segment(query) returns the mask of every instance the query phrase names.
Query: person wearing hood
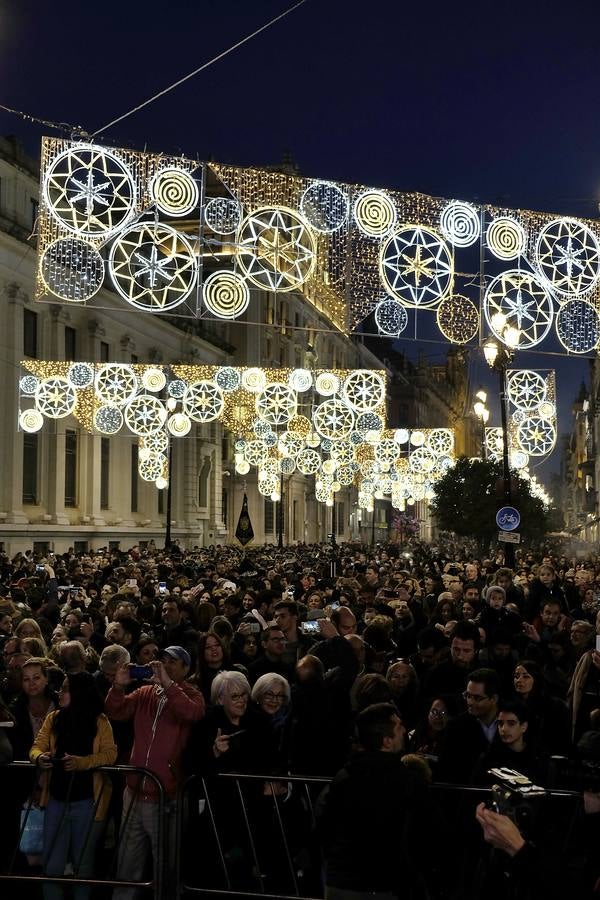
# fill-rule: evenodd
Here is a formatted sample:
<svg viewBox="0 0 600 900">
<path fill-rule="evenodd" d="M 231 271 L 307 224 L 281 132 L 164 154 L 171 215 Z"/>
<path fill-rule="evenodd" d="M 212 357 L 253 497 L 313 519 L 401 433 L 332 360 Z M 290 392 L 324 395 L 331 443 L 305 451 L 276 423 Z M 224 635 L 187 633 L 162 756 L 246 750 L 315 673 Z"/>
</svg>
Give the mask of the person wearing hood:
<svg viewBox="0 0 600 900">
<path fill-rule="evenodd" d="M 522 631 L 522 620 L 519 614 L 506 607 L 506 594 L 504 589 L 498 585 L 490 585 L 484 592 L 485 605 L 475 621 L 478 626 L 483 628 L 489 640 L 499 628 L 515 636 Z"/>
</svg>

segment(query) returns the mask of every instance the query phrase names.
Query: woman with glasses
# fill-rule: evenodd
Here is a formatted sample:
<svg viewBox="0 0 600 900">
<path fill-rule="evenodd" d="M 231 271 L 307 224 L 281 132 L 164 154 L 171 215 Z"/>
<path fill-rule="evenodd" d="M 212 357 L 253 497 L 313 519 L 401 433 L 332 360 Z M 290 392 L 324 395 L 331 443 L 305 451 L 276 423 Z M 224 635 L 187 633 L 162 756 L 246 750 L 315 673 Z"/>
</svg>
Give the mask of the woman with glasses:
<svg viewBox="0 0 600 900">
<path fill-rule="evenodd" d="M 251 696 L 256 712 L 266 727 L 265 731 L 269 736 L 268 744 L 265 748 L 264 756 L 265 772 L 283 772 L 287 771 L 289 733 L 287 727 L 287 722 L 290 709 L 291 693 L 289 684 L 285 678 L 276 673 L 268 673 L 259 677 L 253 687 Z"/>
<path fill-rule="evenodd" d="M 409 730 L 415 727 L 418 715 L 418 690 L 419 686 L 416 672 L 409 659 L 400 659 L 391 663 L 386 674 L 386 678 L 392 690 L 392 698 L 405 727 Z"/>
<path fill-rule="evenodd" d="M 550 754 L 569 755 L 571 748 L 568 708 L 564 702 L 547 694 L 545 678 L 537 663 L 531 660 L 521 660 L 514 669 L 513 679 L 515 698 L 525 704 L 529 715 L 528 740 L 531 745 L 539 748 Z"/>
<path fill-rule="evenodd" d="M 410 751 L 425 756 L 434 768 L 444 746 L 448 723 L 459 713 L 459 710 L 455 698 L 451 696 L 441 696 L 433 699 L 425 716 L 421 718 L 415 730 L 410 736 Z"/>
</svg>

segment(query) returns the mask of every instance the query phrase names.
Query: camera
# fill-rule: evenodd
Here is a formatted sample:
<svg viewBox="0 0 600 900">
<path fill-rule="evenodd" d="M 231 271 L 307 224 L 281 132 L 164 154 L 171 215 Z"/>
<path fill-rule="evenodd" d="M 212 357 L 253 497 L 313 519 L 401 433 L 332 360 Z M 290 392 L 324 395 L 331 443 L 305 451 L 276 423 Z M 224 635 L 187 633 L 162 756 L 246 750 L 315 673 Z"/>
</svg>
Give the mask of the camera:
<svg viewBox="0 0 600 900">
<path fill-rule="evenodd" d="M 516 771 L 508 768 L 493 768 L 487 772 L 498 780 L 492 787 L 492 798 L 486 805 L 495 812 L 505 815 L 512 820 L 526 838 L 531 836 L 540 812 L 540 800 L 548 796 L 548 792 L 543 788 L 532 783 L 530 779 Z"/>
<path fill-rule="evenodd" d="M 130 664 L 129 667 L 129 674 L 132 679 L 140 681 L 152 678 L 153 674 L 153 669 L 149 666 Z"/>
<path fill-rule="evenodd" d="M 38 573 L 43 574 L 45 571 L 45 567 L 42 565 L 37 564 L 35 568 L 36 573 Z"/>
<path fill-rule="evenodd" d="M 319 620 L 312 620 L 310 621 L 302 622 L 300 627 L 301 633 L 307 635 L 311 635 L 320 634 L 320 629 Z"/>
</svg>

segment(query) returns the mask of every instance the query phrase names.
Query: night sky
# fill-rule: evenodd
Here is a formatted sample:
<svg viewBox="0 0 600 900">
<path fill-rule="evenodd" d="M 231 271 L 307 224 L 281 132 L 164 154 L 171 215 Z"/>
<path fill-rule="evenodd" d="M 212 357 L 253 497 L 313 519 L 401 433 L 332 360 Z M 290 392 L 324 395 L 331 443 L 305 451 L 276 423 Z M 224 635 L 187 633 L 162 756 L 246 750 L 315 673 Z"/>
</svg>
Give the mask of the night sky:
<svg viewBox="0 0 600 900">
<path fill-rule="evenodd" d="M 243 165 L 275 164 L 289 151 L 304 175 L 596 218 L 600 199 L 600 4 L 595 0 L 567 3 L 550 0 L 510 2 L 407 3 L 400 0 L 309 0 L 299 9 L 183 86 L 103 134 L 106 144 L 179 153 Z M 205 62 L 291 5 L 293 0 L 211 0 L 122 0 L 93 4 L 72 0 L 52 4 L 34 0 L 0 0 L 0 102 L 44 118 L 80 126 L 91 132 Z M 560 430 L 570 430 L 570 406 L 588 365 L 580 360 L 547 354 L 519 354 L 516 365 L 558 369 Z M 36 155 L 42 133 L 53 133 L 0 111 L 0 133 L 18 135 Z M 428 344 L 424 351 L 437 361 L 444 355 L 444 345 Z M 473 366 L 474 386 L 488 378 L 483 363 Z M 539 471 L 546 473 L 558 468 L 559 449 Z"/>
</svg>

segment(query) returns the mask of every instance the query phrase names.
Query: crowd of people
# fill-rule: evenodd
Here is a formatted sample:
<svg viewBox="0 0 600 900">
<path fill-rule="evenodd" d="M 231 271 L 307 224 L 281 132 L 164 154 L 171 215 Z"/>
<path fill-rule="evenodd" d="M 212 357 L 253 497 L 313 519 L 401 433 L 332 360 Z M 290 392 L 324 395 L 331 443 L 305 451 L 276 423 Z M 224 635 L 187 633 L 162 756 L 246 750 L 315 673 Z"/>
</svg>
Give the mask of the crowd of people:
<svg viewBox="0 0 600 900">
<path fill-rule="evenodd" d="M 490 769 L 515 769 L 541 788 L 570 787 L 585 792 L 587 812 L 600 809 L 600 557 L 570 558 L 551 548 L 519 553 L 515 570 L 507 568 L 501 555 L 482 560 L 472 545 L 439 539 L 437 547 L 413 541 L 412 545 L 263 547 L 247 551 L 223 546 L 189 550 L 134 546 L 126 552 L 104 548 L 88 553 L 0 556 L 0 761 L 29 760 L 38 767 L 36 807 L 44 811 L 40 847 L 20 847 L 32 870 L 59 877 L 71 866 L 81 879 L 92 875 L 112 815 L 120 832 L 116 878 L 121 881 L 140 881 L 158 850 L 157 792 L 163 791 L 167 877 L 173 877 L 177 800 L 185 778 L 230 772 L 273 776 L 261 793 L 290 798 L 288 776 L 331 776 L 334 782 L 319 800 L 317 822 L 326 861 L 326 896 L 339 900 L 375 893 L 394 896 L 395 790 L 413 817 L 406 836 L 417 834 L 430 781 L 489 787 L 495 781 Z M 360 828 L 373 797 L 387 785 L 389 802 L 369 840 Z M 116 797 L 111 777 L 97 768 L 118 762 L 147 770 L 151 775 L 129 774 L 123 795 Z M 485 839 L 504 850 L 501 822 L 483 807 L 476 811 Z M 375 876 L 359 846 L 377 851 L 382 831 L 389 834 L 388 863 Z M 43 892 L 47 900 L 63 897 L 63 885 L 46 881 Z M 116 887 L 116 900 L 134 898 L 134 888 Z M 74 891 L 75 900 L 88 900 L 89 888 L 80 884 Z M 512 855 L 524 855 L 519 837 L 512 835 Z M 426 830 L 431 834 L 434 813 L 428 813 Z"/>
</svg>

